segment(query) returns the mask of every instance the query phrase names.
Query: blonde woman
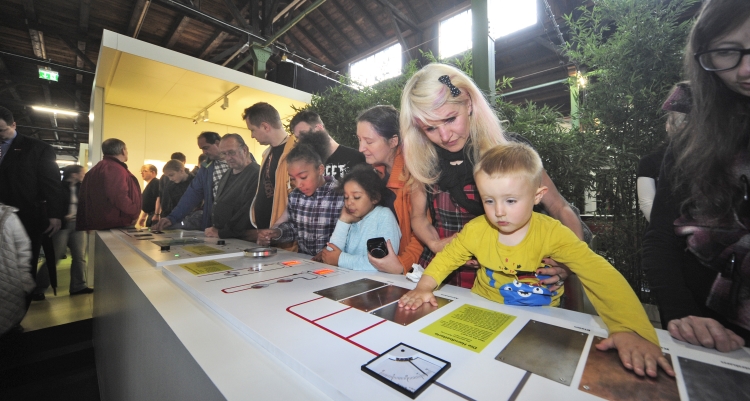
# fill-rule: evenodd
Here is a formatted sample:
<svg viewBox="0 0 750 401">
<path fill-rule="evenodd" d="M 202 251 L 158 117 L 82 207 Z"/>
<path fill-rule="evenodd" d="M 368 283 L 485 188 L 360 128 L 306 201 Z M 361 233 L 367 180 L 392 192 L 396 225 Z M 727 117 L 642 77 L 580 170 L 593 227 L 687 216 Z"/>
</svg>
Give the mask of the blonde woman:
<svg viewBox="0 0 750 401">
<path fill-rule="evenodd" d="M 424 266 L 474 217 L 485 214 L 473 177 L 473 165 L 484 152 L 508 140 L 494 111 L 474 82 L 461 71 L 449 65 L 433 63 L 424 67 L 407 82 L 402 95 L 400 121 L 403 143 L 403 150 L 406 167 L 416 182 L 412 191 L 412 230 L 426 246 L 419 263 Z M 550 189 L 541 202 L 549 214 L 571 229 L 579 238 L 583 239 L 583 227 L 577 215 L 559 193 L 548 175 L 544 171 L 542 184 Z M 567 272 L 553 261 L 546 259 L 539 263 L 554 267 L 538 269 L 536 273 L 551 276 L 542 281 L 554 291 L 562 285 Z M 473 286 L 477 265 L 476 260 L 471 260 L 450 279 L 449 283 L 468 288 Z"/>
</svg>

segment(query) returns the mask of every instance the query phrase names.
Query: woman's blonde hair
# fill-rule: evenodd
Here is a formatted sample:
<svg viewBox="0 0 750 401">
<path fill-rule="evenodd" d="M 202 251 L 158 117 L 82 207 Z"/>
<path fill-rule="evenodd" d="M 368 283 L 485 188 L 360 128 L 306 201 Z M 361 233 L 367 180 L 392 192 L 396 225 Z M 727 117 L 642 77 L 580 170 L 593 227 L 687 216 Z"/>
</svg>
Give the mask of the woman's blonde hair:
<svg viewBox="0 0 750 401">
<path fill-rule="evenodd" d="M 422 68 L 408 81 L 403 91 L 401 101 L 400 125 L 402 135 L 405 164 L 414 179 L 425 184 L 435 184 L 440 175 L 437 151 L 430 140 L 419 127 L 419 123 L 429 120 L 439 120 L 443 118 L 436 115 L 435 110 L 446 104 L 460 104 L 471 102 L 471 113 L 469 117 L 469 129 L 470 135 L 464 149 L 472 162 L 476 162 L 484 152 L 499 144 L 507 142 L 497 116 L 483 94 L 470 77 L 454 67 L 445 64 L 433 63 Z M 438 79 L 444 75 L 448 76 L 452 84 L 462 92 L 459 96 L 453 97 L 448 86 Z"/>
</svg>

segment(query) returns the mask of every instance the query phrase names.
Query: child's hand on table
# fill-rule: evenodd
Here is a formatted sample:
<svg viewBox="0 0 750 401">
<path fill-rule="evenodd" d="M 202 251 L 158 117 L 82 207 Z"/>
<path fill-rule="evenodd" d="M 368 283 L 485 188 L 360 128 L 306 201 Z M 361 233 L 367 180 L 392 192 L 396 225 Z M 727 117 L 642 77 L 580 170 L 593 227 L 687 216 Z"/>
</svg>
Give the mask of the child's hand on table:
<svg viewBox="0 0 750 401">
<path fill-rule="evenodd" d="M 416 310 L 425 303 L 429 303 L 437 308 L 438 304 L 433 292 L 433 291 L 437 286 L 437 282 L 431 276 L 423 275 L 414 290 L 408 292 L 399 299 L 399 307 L 402 307 L 406 309 Z"/>
<path fill-rule="evenodd" d="M 626 368 L 633 371 L 640 376 L 646 376 L 657 377 L 657 370 L 659 365 L 669 376 L 675 376 L 675 373 L 670 363 L 661 351 L 660 347 L 652 343 L 635 333 L 629 332 L 618 332 L 610 334 L 610 337 L 596 345 L 596 348 L 601 351 L 606 351 L 610 349 L 617 349 L 621 361 Z"/>
<path fill-rule="evenodd" d="M 334 266 L 338 266 L 339 258 L 342 252 L 340 248 L 335 245 L 331 243 L 327 243 L 327 246 L 321 250 L 320 254 L 322 262 Z"/>
</svg>

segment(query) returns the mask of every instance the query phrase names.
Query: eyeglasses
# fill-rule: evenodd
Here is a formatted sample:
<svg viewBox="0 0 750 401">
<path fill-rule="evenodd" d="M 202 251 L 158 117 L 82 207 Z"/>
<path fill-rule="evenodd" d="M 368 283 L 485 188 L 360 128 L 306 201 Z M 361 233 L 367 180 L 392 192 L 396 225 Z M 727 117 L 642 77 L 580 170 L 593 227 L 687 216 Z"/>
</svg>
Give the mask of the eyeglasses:
<svg viewBox="0 0 750 401">
<path fill-rule="evenodd" d="M 742 58 L 746 55 L 750 54 L 750 49 L 728 48 L 723 49 L 716 49 L 695 53 L 694 57 L 700 64 L 704 70 L 712 72 L 730 70 L 736 68 L 741 62 Z"/>
<path fill-rule="evenodd" d="M 224 152 L 220 152 L 220 156 L 223 157 L 229 156 L 230 157 L 235 157 L 239 152 L 240 147 L 236 150 L 232 150 Z"/>
</svg>

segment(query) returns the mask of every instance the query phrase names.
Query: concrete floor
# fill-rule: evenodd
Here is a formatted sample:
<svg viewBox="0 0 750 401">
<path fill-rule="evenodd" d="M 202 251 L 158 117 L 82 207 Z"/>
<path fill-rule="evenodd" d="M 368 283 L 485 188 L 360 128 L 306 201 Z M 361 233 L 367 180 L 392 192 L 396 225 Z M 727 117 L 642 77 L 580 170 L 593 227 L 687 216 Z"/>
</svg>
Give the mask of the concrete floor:
<svg viewBox="0 0 750 401">
<path fill-rule="evenodd" d="M 57 266 L 58 280 L 57 295 L 54 295 L 52 288 L 48 288 L 45 294 L 46 299 L 42 301 L 33 301 L 21 325 L 25 331 L 32 331 L 92 318 L 93 308 L 93 294 L 86 294 L 69 296 L 70 270 L 71 260 L 69 256 L 59 261 Z M 89 287 L 93 287 L 93 273 L 87 266 L 86 278 Z"/>
</svg>

